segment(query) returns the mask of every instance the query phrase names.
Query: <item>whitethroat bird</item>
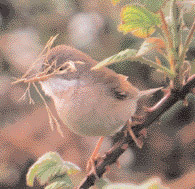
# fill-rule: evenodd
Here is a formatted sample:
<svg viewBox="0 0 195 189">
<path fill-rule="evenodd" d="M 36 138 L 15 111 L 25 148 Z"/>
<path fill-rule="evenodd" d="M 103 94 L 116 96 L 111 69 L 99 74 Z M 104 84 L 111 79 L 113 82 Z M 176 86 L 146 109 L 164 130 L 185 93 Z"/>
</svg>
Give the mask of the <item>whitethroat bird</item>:
<svg viewBox="0 0 195 189">
<path fill-rule="evenodd" d="M 126 76 L 116 73 L 107 67 L 103 67 L 99 69 L 91 69 L 98 63 L 87 55 L 80 51 L 68 46 L 60 45 L 50 50 L 48 55 L 43 61 L 42 69 L 47 70 L 47 74 L 52 73 L 53 69 L 60 67 L 59 72 L 61 74 L 56 74 L 43 81 L 40 81 L 43 91 L 53 99 L 59 118 L 64 122 L 67 127 L 75 133 L 84 136 L 101 136 L 98 147 L 97 146 L 91 158 L 91 160 L 95 157 L 104 137 L 114 134 L 118 130 L 134 115 L 137 108 L 137 102 L 139 98 L 145 95 L 149 95 L 159 90 L 161 88 L 152 89 L 144 91 L 141 91 L 134 86 L 128 81 Z M 76 69 L 68 71 L 66 62 L 67 63 Z"/>
</svg>

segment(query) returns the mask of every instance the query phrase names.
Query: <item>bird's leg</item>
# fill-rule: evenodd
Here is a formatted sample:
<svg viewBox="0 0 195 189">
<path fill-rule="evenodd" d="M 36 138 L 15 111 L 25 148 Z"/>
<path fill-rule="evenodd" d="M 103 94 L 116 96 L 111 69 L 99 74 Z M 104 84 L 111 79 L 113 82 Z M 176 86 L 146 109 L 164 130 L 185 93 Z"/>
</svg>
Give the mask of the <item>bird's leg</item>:
<svg viewBox="0 0 195 189">
<path fill-rule="evenodd" d="M 132 129 L 132 127 L 138 124 L 140 124 L 140 122 L 131 122 L 129 119 L 127 122 L 127 128 L 129 133 L 136 144 L 139 148 L 142 148 L 143 144 L 143 141 L 145 137 L 146 139 L 147 131 L 148 130 L 144 129 L 140 131 L 141 136 L 138 138 L 136 137 Z"/>
<path fill-rule="evenodd" d="M 95 162 L 98 158 L 98 153 L 102 144 L 104 138 L 102 135 L 99 139 L 93 152 L 87 163 L 86 170 L 88 172 L 89 172 L 91 168 L 94 169 L 94 173 L 96 174 L 95 166 Z"/>
</svg>

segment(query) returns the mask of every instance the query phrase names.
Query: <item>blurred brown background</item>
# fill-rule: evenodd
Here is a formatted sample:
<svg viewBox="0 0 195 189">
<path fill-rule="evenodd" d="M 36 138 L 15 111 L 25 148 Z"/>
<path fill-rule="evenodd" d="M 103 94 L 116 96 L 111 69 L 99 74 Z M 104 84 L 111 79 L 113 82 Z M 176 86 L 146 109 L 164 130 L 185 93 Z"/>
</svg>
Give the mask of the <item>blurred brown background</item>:
<svg viewBox="0 0 195 189">
<path fill-rule="evenodd" d="M 28 188 L 25 184 L 25 175 L 30 165 L 36 161 L 38 157 L 49 151 L 58 151 L 64 160 L 74 162 L 84 170 L 88 159 L 97 141 L 97 137 L 81 137 L 72 133 L 62 124 L 66 130 L 64 139 L 55 131 L 51 131 L 48 121 L 48 116 L 44 106 L 39 96 L 32 87 L 31 94 L 36 104 L 29 104 L 28 97 L 19 101 L 27 86 L 23 84 L 11 85 L 11 82 L 22 75 L 36 59 L 39 54 L 50 37 L 59 34 L 59 36 L 53 45 L 64 44 L 73 46 L 89 54 L 96 60 L 102 60 L 126 48 L 133 48 L 138 49 L 143 39 L 136 38 L 130 34 L 124 35 L 116 30 L 120 20 L 120 6 L 113 6 L 110 0 L 101 1 L 99 0 L 28 0 L 1 0 L 0 3 L 0 188 Z M 186 107 L 179 107 L 177 113 L 167 117 L 169 124 L 157 123 L 150 128 L 148 132 L 148 138 L 142 150 L 135 148 L 129 149 L 120 159 L 122 168 L 118 170 L 117 166 L 113 166 L 108 176 L 112 182 L 128 182 L 137 183 L 153 176 L 159 176 L 172 188 L 191 188 L 195 187 L 194 161 L 195 159 L 195 141 L 194 116 L 195 108 L 194 99 L 190 98 L 190 106 Z M 163 76 L 147 66 L 137 63 L 125 62 L 110 66 L 118 72 L 128 75 L 131 82 L 141 89 L 166 85 L 167 83 Z M 192 45 L 188 54 L 188 59 L 193 60 L 195 57 L 195 46 Z M 111 143 L 111 139 L 109 137 L 104 143 L 102 151 L 108 149 Z M 155 102 L 162 96 L 162 93 L 158 93 L 154 98 Z M 52 101 L 46 97 L 53 111 L 55 111 Z"/>
</svg>

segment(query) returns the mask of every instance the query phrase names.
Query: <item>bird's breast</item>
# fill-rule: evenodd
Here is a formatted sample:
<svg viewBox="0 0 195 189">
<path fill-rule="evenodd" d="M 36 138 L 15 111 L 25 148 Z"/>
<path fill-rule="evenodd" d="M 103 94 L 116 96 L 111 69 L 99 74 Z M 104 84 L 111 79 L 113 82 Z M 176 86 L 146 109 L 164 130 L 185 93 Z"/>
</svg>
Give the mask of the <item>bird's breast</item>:
<svg viewBox="0 0 195 189">
<path fill-rule="evenodd" d="M 136 104 L 136 100 L 123 101 L 116 99 L 109 95 L 105 87 L 100 84 L 96 85 L 91 84 L 86 81 L 76 80 L 69 81 L 59 78 L 52 78 L 41 83 L 43 89 L 47 95 L 51 96 L 54 101 L 55 105 L 57 111 L 59 116 L 66 125 L 74 132 L 80 135 L 97 136 L 105 136 L 113 134 L 117 130 L 130 118 L 134 111 Z"/>
</svg>

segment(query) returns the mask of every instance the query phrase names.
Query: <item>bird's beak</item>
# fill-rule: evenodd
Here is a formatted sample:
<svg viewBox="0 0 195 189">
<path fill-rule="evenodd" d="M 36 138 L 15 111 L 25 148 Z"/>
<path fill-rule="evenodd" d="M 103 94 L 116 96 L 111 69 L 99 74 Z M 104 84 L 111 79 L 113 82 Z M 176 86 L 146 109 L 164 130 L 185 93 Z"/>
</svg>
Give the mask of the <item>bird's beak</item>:
<svg viewBox="0 0 195 189">
<path fill-rule="evenodd" d="M 138 96 L 140 97 L 150 95 L 162 89 L 164 87 L 159 87 L 161 88 L 156 88 L 142 91 L 140 91 Z"/>
</svg>

